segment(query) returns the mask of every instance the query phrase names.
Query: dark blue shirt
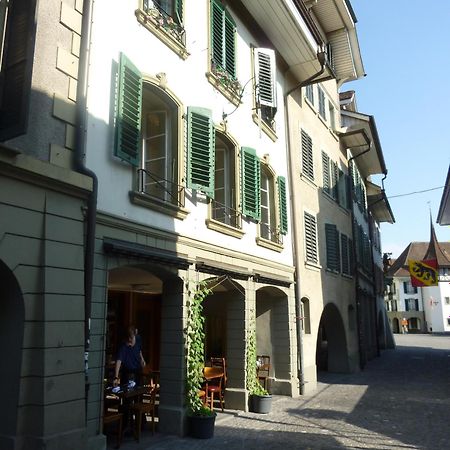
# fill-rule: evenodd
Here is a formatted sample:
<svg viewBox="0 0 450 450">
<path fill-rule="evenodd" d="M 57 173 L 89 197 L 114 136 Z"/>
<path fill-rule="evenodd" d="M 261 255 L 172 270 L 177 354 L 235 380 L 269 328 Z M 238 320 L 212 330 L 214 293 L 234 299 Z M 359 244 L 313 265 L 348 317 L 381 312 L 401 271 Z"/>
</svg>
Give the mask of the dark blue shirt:
<svg viewBox="0 0 450 450">
<path fill-rule="evenodd" d="M 141 362 L 140 353 L 141 349 L 140 340 L 136 339 L 136 342 L 134 346 L 130 346 L 126 343 L 123 343 L 120 347 L 118 352 L 117 359 L 122 362 L 122 366 L 127 370 L 137 370 L 141 368 Z"/>
</svg>

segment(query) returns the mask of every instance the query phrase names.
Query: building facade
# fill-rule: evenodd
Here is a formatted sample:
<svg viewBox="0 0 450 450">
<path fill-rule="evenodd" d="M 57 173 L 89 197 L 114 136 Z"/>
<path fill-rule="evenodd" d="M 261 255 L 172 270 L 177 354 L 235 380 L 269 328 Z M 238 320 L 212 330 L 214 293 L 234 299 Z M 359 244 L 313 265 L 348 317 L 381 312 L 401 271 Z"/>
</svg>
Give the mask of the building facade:
<svg viewBox="0 0 450 450">
<path fill-rule="evenodd" d="M 60 1 L 11 0 L 1 2 L 0 153 L 0 271 L 2 278 L 2 349 L 12 362 L 0 373 L 2 396 L 10 415 L 0 423 L 1 449 L 104 449 L 103 420 L 104 385 L 109 382 L 124 328 L 132 322 L 139 329 L 148 370 L 160 373 L 159 432 L 184 435 L 186 424 L 185 387 L 186 369 L 184 333 L 191 292 L 202 281 L 213 291 L 205 302 L 205 357 L 224 356 L 227 362 L 226 408 L 248 409 L 245 359 L 247 334 L 256 326 L 257 352 L 271 357 L 270 390 L 275 394 L 294 396 L 315 390 L 318 369 L 343 372 L 357 370 L 378 343 L 375 306 L 360 311 L 362 278 L 375 296 L 374 280 L 357 257 L 355 215 L 371 233 L 364 213 L 356 203 L 360 192 L 352 188 L 352 159 L 359 157 L 361 178 L 382 172 L 379 152 L 374 160 L 359 156 L 354 136 L 375 140 L 365 126 L 353 128 L 344 122 L 339 91 L 345 81 L 359 79 L 364 73 L 355 28 L 356 19 L 348 1 L 277 1 L 263 6 L 257 0 L 150 1 L 120 2 L 66 0 Z"/>
</svg>

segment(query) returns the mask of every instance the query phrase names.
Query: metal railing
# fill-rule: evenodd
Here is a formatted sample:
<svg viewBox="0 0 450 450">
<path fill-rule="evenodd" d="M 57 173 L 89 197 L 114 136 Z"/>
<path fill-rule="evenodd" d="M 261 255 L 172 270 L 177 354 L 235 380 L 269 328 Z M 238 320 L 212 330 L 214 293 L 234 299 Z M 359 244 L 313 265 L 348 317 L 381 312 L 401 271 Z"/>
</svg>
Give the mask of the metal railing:
<svg viewBox="0 0 450 450">
<path fill-rule="evenodd" d="M 138 188 L 140 193 L 143 193 L 162 201 L 182 207 L 184 207 L 184 197 L 182 194 L 185 190 L 184 186 L 179 185 L 174 182 L 161 177 L 145 169 L 137 169 L 138 177 Z M 150 185 L 152 189 L 148 189 Z M 151 181 L 147 182 L 149 178 Z"/>
<path fill-rule="evenodd" d="M 241 227 L 241 213 L 233 208 L 217 201 L 213 199 L 212 204 L 212 218 L 217 221 L 223 223 L 232 227 L 240 229 Z"/>
<path fill-rule="evenodd" d="M 185 30 L 182 24 L 182 19 L 176 15 L 175 17 L 170 14 L 161 7 L 156 1 L 148 0 L 142 0 L 142 8 L 145 13 L 153 17 L 156 23 L 156 25 L 162 28 L 166 31 L 179 42 L 184 46 L 186 45 L 186 41 Z"/>
</svg>

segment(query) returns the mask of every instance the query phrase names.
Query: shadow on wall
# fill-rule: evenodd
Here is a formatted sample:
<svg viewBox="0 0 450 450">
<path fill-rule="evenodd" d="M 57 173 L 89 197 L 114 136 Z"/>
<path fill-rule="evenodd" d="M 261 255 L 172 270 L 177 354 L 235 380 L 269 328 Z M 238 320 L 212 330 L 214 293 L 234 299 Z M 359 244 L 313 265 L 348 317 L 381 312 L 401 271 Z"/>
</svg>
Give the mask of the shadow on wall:
<svg viewBox="0 0 450 450">
<path fill-rule="evenodd" d="M 2 359 L 0 374 L 0 397 L 2 400 L 2 411 L 8 414 L 1 414 L 0 427 L 0 448 L 7 448 L 4 439 L 14 436 L 16 432 L 18 409 L 20 376 L 24 327 L 24 306 L 23 297 L 18 282 L 10 269 L 0 259 L 0 295 L 1 303 L 0 326 L 0 352 Z"/>
</svg>

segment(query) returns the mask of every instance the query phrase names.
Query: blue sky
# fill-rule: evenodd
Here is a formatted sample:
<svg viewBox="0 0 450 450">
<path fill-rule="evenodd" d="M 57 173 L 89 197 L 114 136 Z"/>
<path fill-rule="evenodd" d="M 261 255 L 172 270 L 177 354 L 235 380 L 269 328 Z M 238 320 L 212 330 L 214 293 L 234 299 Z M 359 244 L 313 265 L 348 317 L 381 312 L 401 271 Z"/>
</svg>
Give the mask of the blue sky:
<svg viewBox="0 0 450 450">
<path fill-rule="evenodd" d="M 358 20 L 357 29 L 366 77 L 355 82 L 343 84 L 342 90 L 352 89 L 356 91 L 359 112 L 374 115 L 388 172 L 384 183 L 387 197 L 444 186 L 450 160 L 450 0 L 431 0 L 426 2 L 417 0 L 350 0 Z M 450 241 L 450 227 L 442 227 L 435 223 L 442 194 L 442 188 L 428 192 L 389 199 L 396 221 L 393 225 L 383 224 L 381 229 L 383 252 L 392 252 L 396 258 L 411 241 L 428 241 L 430 236 L 429 217 L 430 207 L 438 240 Z M 377 177 L 373 180 L 379 183 L 381 178 Z"/>
</svg>

